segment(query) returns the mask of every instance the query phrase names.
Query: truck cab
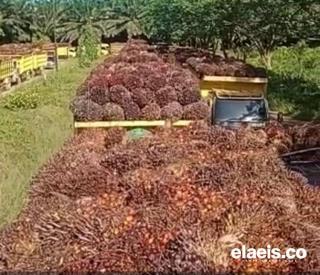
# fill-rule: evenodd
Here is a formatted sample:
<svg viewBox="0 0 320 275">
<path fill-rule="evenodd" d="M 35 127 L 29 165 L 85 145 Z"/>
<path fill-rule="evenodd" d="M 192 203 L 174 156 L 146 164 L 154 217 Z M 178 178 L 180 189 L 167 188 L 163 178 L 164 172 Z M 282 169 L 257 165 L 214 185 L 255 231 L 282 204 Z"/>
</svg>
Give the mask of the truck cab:
<svg viewBox="0 0 320 275">
<path fill-rule="evenodd" d="M 69 50 L 69 56 L 75 58 L 77 54 L 77 48 L 75 47 L 70 47 Z"/>
<path fill-rule="evenodd" d="M 230 128 L 237 128 L 242 125 L 246 125 L 255 128 L 264 128 L 269 118 L 269 109 L 266 95 L 268 79 L 264 78 L 229 77 L 217 76 L 203 76 L 200 83 L 201 93 L 202 98 L 208 101 L 211 107 L 211 123 Z"/>
<path fill-rule="evenodd" d="M 111 52 L 110 45 L 106 43 L 101 43 L 101 54 L 104 55 L 109 55 Z"/>
</svg>

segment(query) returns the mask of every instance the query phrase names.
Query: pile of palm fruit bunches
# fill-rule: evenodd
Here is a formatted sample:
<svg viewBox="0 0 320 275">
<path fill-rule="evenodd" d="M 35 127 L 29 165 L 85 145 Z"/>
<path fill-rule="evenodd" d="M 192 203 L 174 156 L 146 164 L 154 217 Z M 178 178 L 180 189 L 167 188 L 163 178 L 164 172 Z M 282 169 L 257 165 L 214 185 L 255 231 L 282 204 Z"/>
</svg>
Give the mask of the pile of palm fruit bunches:
<svg viewBox="0 0 320 275">
<path fill-rule="evenodd" d="M 320 200 L 319 188 L 310 186 L 302 175 L 288 170 L 279 156 L 279 152 L 291 151 L 294 146 L 312 146 L 319 141 L 313 133 L 319 130 L 320 126 L 313 123 L 314 131 L 303 136 L 299 129 L 288 130 L 273 122 L 264 131 L 245 128 L 233 130 L 208 125 L 205 120 L 208 110 L 193 106 L 203 106 L 198 94 L 198 81 L 185 69 L 165 62 L 144 43 L 131 41 L 119 55 L 107 60 L 96 68 L 80 88 L 71 106 L 77 119 L 86 121 L 97 120 L 127 119 L 192 118 L 196 121 L 186 128 L 156 128 L 151 130 L 152 134 L 136 140 L 126 139 L 127 132 L 121 128 L 86 130 L 71 138 L 60 151 L 45 164 L 33 179 L 25 207 L 14 222 L 4 227 L 0 233 L 0 271 L 114 272 L 295 272 L 319 270 L 320 262 L 318 253 L 320 245 L 319 233 L 320 219 L 318 208 Z M 308 257 L 302 260 L 237 260 L 230 257 L 231 250 L 243 246 L 256 248 L 273 247 L 283 249 L 290 247 L 307 249 Z"/>
<path fill-rule="evenodd" d="M 166 119 L 177 120 L 184 119 L 188 120 L 195 119 L 206 119 L 209 113 L 209 108 L 206 102 L 202 101 L 200 97 L 198 79 L 189 70 L 181 68 L 180 66 L 167 63 L 154 53 L 148 44 L 131 42 L 123 49 L 118 56 L 112 58 L 108 58 L 105 62 L 96 68 L 79 89 L 76 97 L 72 103 L 71 108 L 77 121 L 141 120 L 155 120 Z"/>
</svg>

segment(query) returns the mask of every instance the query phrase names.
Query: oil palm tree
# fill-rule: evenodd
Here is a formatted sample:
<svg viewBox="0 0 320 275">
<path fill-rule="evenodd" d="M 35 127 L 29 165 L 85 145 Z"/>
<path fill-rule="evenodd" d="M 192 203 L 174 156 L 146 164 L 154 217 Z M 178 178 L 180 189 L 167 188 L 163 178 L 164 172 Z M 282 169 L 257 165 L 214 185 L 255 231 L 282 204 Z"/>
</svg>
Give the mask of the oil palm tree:
<svg viewBox="0 0 320 275">
<path fill-rule="evenodd" d="M 2 13 L 2 8 L 0 7 L 1 8 L 0 17 L 0 38 L 5 36 L 4 28 L 4 24 L 5 20 L 4 19 L 4 15 Z"/>
<path fill-rule="evenodd" d="M 29 1 L 25 0 L 2 0 L 0 3 L 0 36 L 5 37 L 6 42 L 12 42 L 20 40 L 27 40 L 28 28 L 29 28 L 28 17 L 31 7 Z"/>
<path fill-rule="evenodd" d="M 126 32 L 129 38 L 136 36 L 143 35 L 147 35 L 146 26 L 147 10 L 148 2 L 150 1 L 144 0 L 113 0 L 111 3 L 109 18 L 107 22 L 106 31 L 106 36 L 113 37 L 124 32 Z"/>
<path fill-rule="evenodd" d="M 64 0 L 33 0 L 33 10 L 32 14 L 30 18 L 30 25 L 31 37 L 40 40 L 49 40 L 54 41 L 55 37 L 56 29 L 59 28 L 65 19 L 65 15 L 67 11 L 67 7 Z"/>
<path fill-rule="evenodd" d="M 105 1 L 93 0 L 90 1 L 86 0 L 69 0 L 67 6 L 68 11 L 66 14 L 66 22 L 62 23 L 59 29 L 60 31 L 62 40 L 72 42 L 78 40 L 88 29 L 92 29 L 96 36 L 100 38 L 105 32 L 104 25 L 108 17 L 108 11 L 105 5 Z"/>
</svg>

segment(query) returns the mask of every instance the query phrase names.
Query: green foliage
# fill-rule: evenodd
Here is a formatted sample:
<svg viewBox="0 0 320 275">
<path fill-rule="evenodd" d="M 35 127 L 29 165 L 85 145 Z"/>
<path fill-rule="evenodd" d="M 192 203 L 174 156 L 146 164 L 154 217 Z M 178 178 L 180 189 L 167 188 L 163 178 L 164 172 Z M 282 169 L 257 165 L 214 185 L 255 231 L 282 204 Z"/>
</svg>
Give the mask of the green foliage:
<svg viewBox="0 0 320 275">
<path fill-rule="evenodd" d="M 30 91 L 21 93 L 17 93 L 10 95 L 7 97 L 5 102 L 4 107 L 10 110 L 17 110 L 21 109 L 25 110 L 30 109 L 34 109 L 38 106 L 40 99 L 40 97 L 36 91 L 32 90 Z"/>
<path fill-rule="evenodd" d="M 89 1 L 85 0 L 69 0 L 66 5 L 66 10 L 65 19 L 58 29 L 61 39 L 65 41 L 72 42 L 76 41 L 81 38 L 82 35 L 87 35 L 89 29 L 93 29 L 99 40 L 105 32 L 105 24 L 107 17 L 107 10 L 106 5 L 104 1 L 96 0 Z"/>
<path fill-rule="evenodd" d="M 273 64 L 274 70 L 283 75 L 293 75 L 309 80 L 313 81 L 317 81 L 320 86 L 320 79 L 317 78 L 317 75 L 320 75 L 320 48 L 310 48 L 302 43 L 297 44 L 299 45 L 290 48 L 284 47 L 280 47 L 274 54 L 273 60 L 274 60 Z"/>
<path fill-rule="evenodd" d="M 189 0 L 173 0 L 169 5 L 160 0 L 154 0 L 150 6 L 149 16 L 150 20 L 151 30 L 150 30 L 152 39 L 158 41 L 164 41 L 168 43 L 176 43 L 204 48 L 208 48 L 216 45 L 217 32 L 216 19 L 216 13 L 215 6 L 212 1 L 208 0 L 197 1 Z"/>
<path fill-rule="evenodd" d="M 80 66 L 85 67 L 89 66 L 94 60 L 98 58 L 98 50 L 99 40 L 95 31 L 91 26 L 87 26 L 83 31 L 79 39 L 78 53 Z"/>
<path fill-rule="evenodd" d="M 50 41 L 50 40 L 54 41 L 57 37 L 57 31 L 65 19 L 66 21 L 66 14 L 68 7 L 64 4 L 63 0 L 34 0 L 32 3 L 32 9 L 35 11 L 30 14 L 29 20 L 30 36 L 32 41 L 39 41 L 37 40 L 46 41 Z"/>
<path fill-rule="evenodd" d="M 1 40 L 0 41 L 11 42 L 23 41 L 28 39 L 28 27 L 29 23 L 28 16 L 31 12 L 31 2 L 26 0 L 0 0 L 0 36 Z"/>
<path fill-rule="evenodd" d="M 309 44 L 315 44 L 320 41 L 319 29 L 320 23 L 320 4 L 318 0 L 306 0 L 302 1 L 288 0 L 175 0 L 168 1 L 156 0 L 46 0 L 0 0 L 0 39 L 9 42 L 20 40 L 53 40 L 57 38 L 69 42 L 78 41 L 86 28 L 91 27 L 97 34 L 97 38 L 106 37 L 112 37 L 126 33 L 129 38 L 133 37 L 146 36 L 157 42 L 175 43 L 197 47 L 217 49 L 219 47 L 227 55 L 229 50 L 245 55 L 252 50 L 256 50 L 260 55 L 265 66 L 271 68 L 271 53 L 280 46 L 288 46 L 296 43 L 303 39 Z"/>
<path fill-rule="evenodd" d="M 154 0 L 150 6 L 149 16 L 152 23 L 151 34 L 154 39 L 171 43 L 176 43 L 202 47 L 202 48 L 215 47 L 220 40 L 220 49 L 226 54 L 231 49 L 235 52 L 240 52 L 244 54 L 253 49 L 258 51 L 263 61 L 263 65 L 270 68 L 271 64 L 271 54 L 278 47 L 282 45 L 291 45 L 302 39 L 306 39 L 310 36 L 310 32 L 319 21 L 316 11 L 319 11 L 319 2 L 310 0 L 305 1 L 285 0 L 268 0 L 264 1 L 256 0 L 232 0 L 228 1 L 222 0 L 209 1 L 205 0 L 198 1 L 188 0 L 172 0 L 169 6 L 165 1 L 158 0 Z"/>
<path fill-rule="evenodd" d="M 219 19 L 222 23 L 223 29 L 227 29 L 226 33 L 229 34 L 232 43 L 233 38 L 241 42 L 240 47 L 244 44 L 251 45 L 260 54 L 264 66 L 271 69 L 271 53 L 279 46 L 292 44 L 297 38 L 301 39 L 305 38 L 305 29 L 310 28 L 310 24 L 306 19 L 309 15 L 308 10 L 310 7 L 310 3 L 292 0 L 267 0 L 263 1 L 257 0 L 237 0 L 229 1 L 219 0 L 219 7 L 222 11 Z"/>
<path fill-rule="evenodd" d="M 148 7 L 150 4 L 148 0 L 112 0 L 109 8 L 109 12 L 108 19 L 106 23 L 106 36 L 113 37 L 122 33 L 125 32 L 127 33 L 129 39 L 137 36 L 144 35 L 148 36 L 148 32 L 147 17 Z"/>
<path fill-rule="evenodd" d="M 293 47 L 281 47 L 273 53 L 272 60 L 272 70 L 269 71 L 269 80 L 268 91 L 271 108 L 300 119 L 320 119 L 320 47 L 314 49 L 307 47 L 303 43 Z M 258 55 L 250 60 L 257 65 L 261 65 Z"/>
</svg>

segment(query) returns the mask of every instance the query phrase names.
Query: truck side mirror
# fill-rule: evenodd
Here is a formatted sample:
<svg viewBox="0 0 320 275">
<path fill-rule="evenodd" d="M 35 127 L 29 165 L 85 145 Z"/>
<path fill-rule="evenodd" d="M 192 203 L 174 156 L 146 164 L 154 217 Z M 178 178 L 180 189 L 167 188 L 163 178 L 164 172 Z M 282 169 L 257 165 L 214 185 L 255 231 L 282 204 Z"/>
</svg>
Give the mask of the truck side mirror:
<svg viewBox="0 0 320 275">
<path fill-rule="evenodd" d="M 282 112 L 278 112 L 277 116 L 277 120 L 280 124 L 281 123 L 284 121 L 284 117 Z"/>
</svg>

